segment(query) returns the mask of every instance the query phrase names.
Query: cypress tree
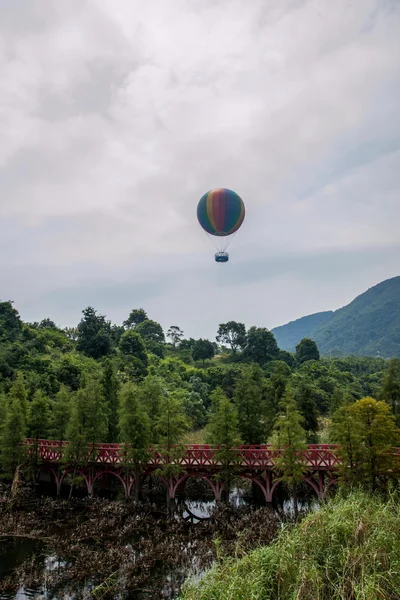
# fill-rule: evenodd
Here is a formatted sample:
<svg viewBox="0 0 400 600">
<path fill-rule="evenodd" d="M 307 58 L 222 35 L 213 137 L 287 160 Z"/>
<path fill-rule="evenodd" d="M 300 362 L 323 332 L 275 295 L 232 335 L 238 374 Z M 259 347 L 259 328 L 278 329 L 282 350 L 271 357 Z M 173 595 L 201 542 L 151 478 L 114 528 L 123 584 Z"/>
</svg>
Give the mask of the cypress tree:
<svg viewBox="0 0 400 600">
<path fill-rule="evenodd" d="M 185 448 L 178 444 L 184 432 L 188 430 L 190 426 L 190 422 L 186 415 L 182 396 L 178 390 L 169 393 L 160 398 L 159 413 L 155 428 L 158 439 L 160 451 L 164 459 L 164 463 L 162 467 L 155 472 L 166 478 L 168 484 L 167 489 L 167 507 L 169 513 L 170 503 L 170 488 L 173 477 L 177 475 L 181 471 L 181 467 L 179 463 L 185 453 Z"/>
<path fill-rule="evenodd" d="M 149 458 L 148 449 L 151 437 L 151 426 L 150 419 L 142 404 L 138 386 L 132 383 L 128 383 L 121 389 L 120 396 L 119 425 L 120 434 L 119 437 L 120 441 L 126 445 L 124 451 L 124 461 L 127 466 L 133 464 L 135 475 L 135 501 L 139 500 L 141 489 L 141 472 L 142 466 L 146 464 Z"/>
<path fill-rule="evenodd" d="M 285 394 L 281 402 L 281 410 L 278 414 L 274 426 L 272 441 L 272 446 L 274 450 L 280 450 L 280 454 L 275 460 L 276 466 L 281 475 L 282 480 L 287 486 L 293 496 L 295 516 L 297 517 L 298 513 L 297 488 L 304 475 L 307 468 L 302 453 L 307 449 L 306 440 L 306 432 L 303 426 L 304 419 L 298 410 L 296 404 L 291 386 L 287 386 Z"/>
<path fill-rule="evenodd" d="M 400 439 L 399 430 L 396 426 L 395 419 L 388 404 L 370 397 L 366 397 L 338 410 L 334 417 L 333 433 L 336 442 L 340 443 L 339 455 L 342 460 L 341 471 L 343 483 L 359 483 L 370 489 L 375 489 L 381 486 L 385 486 L 388 480 L 395 475 L 398 460 L 393 451 L 394 446 L 398 444 Z"/>
<path fill-rule="evenodd" d="M 108 359 L 105 364 L 103 375 L 101 382 L 102 386 L 102 392 L 107 406 L 108 418 L 108 430 L 107 441 L 114 444 L 118 438 L 118 414 L 119 398 L 118 394 L 119 388 L 119 384 L 114 364 L 112 360 Z"/>
<path fill-rule="evenodd" d="M 265 380 L 261 368 L 255 365 L 253 365 L 243 369 L 242 373 L 237 382 L 235 391 L 234 402 L 238 412 L 239 428 L 241 436 L 245 444 L 260 444 L 265 440 L 266 428 L 265 420 L 267 413 L 266 407 Z"/>
<path fill-rule="evenodd" d="M 227 397 L 221 388 L 218 386 L 211 396 L 212 406 L 212 412 L 206 430 L 206 440 L 209 444 L 219 446 L 215 453 L 215 459 L 221 463 L 221 476 L 225 486 L 225 495 L 227 502 L 229 499 L 229 493 L 232 481 L 237 469 L 237 465 L 240 459 L 237 452 L 237 447 L 241 442 L 239 431 L 239 421 L 237 408 Z"/>
<path fill-rule="evenodd" d="M 71 406 L 71 394 L 66 386 L 62 385 L 53 402 L 50 421 L 50 436 L 61 443 L 68 438 L 66 438 L 66 432 L 70 416 Z"/>
<path fill-rule="evenodd" d="M 21 399 L 17 394 L 13 397 L 9 398 L 9 402 L 6 411 L 1 440 L 0 453 L 2 467 L 6 476 L 12 478 L 18 465 L 24 460 L 25 454 L 23 445 L 26 435 L 26 422 L 24 416 L 24 412 Z"/>
<path fill-rule="evenodd" d="M 41 390 L 37 390 L 35 393 L 29 406 L 27 427 L 28 431 L 28 437 L 33 439 L 33 446 L 30 457 L 30 465 L 35 471 L 39 463 L 38 446 L 40 438 L 47 438 L 48 434 L 49 420 L 49 399 L 45 396 Z"/>
</svg>

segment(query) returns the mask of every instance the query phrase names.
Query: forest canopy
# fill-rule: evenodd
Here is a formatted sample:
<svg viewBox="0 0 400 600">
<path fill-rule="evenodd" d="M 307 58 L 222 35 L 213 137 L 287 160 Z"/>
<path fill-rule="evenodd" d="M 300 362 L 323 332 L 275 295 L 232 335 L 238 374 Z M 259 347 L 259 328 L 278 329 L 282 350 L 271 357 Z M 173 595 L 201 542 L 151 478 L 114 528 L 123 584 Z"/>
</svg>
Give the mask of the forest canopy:
<svg viewBox="0 0 400 600">
<path fill-rule="evenodd" d="M 0 447 L 3 472 L 10 473 L 18 462 L 18 442 L 26 437 L 76 441 L 84 443 L 107 442 L 126 442 L 136 445 L 138 451 L 150 444 L 162 443 L 169 446 L 193 436 L 203 442 L 217 443 L 222 424 L 228 426 L 231 440 L 247 444 L 271 442 L 277 438 L 277 419 L 284 415 L 289 401 L 298 414 L 298 425 L 305 432 L 298 437 L 309 443 L 333 441 L 340 428 L 331 426 L 333 414 L 364 398 L 385 402 L 398 426 L 400 413 L 400 360 L 364 357 L 329 358 L 320 356 L 316 343 L 307 337 L 301 340 L 293 353 L 281 350 L 272 332 L 267 329 L 227 320 L 219 325 L 215 340 L 187 338 L 178 324 L 171 325 L 167 332 L 142 308 L 133 308 L 122 324 L 114 324 L 92 307 L 85 308 L 76 327 L 60 328 L 49 317 L 34 323 L 23 322 L 12 302 L 2 301 L 0 305 Z M 166 434 L 163 423 L 171 417 L 177 426 Z M 78 445 L 75 458 L 79 459 Z"/>
</svg>

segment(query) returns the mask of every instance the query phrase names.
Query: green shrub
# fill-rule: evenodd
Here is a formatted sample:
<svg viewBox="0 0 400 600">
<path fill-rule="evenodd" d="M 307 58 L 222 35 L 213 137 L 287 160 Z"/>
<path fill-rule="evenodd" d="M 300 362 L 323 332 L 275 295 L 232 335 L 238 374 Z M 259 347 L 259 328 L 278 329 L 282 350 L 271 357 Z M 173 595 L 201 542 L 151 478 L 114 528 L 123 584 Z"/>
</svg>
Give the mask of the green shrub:
<svg viewBox="0 0 400 600">
<path fill-rule="evenodd" d="M 347 497 L 339 496 L 325 504 L 319 511 L 309 515 L 300 523 L 292 527 L 286 527 L 272 545 L 256 550 L 239 560 L 227 559 L 209 571 L 204 578 L 197 582 L 187 582 L 183 592 L 182 600 L 393 600 L 400 599 L 400 507 L 398 499 L 393 497 L 386 503 L 378 496 L 367 495 L 360 492 L 352 492 Z"/>
</svg>

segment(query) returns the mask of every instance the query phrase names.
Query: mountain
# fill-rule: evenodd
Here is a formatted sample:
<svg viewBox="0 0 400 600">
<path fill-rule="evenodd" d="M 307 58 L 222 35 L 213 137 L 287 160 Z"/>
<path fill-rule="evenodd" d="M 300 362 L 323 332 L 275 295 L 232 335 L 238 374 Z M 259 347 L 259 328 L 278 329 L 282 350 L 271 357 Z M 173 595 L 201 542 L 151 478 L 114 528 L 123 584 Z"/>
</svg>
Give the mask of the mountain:
<svg viewBox="0 0 400 600">
<path fill-rule="evenodd" d="M 304 337 L 308 337 L 314 340 L 317 344 L 321 354 L 339 356 L 350 355 L 391 357 L 400 355 L 400 276 L 383 281 L 357 297 L 349 304 L 335 311 L 329 311 L 313 314 L 272 329 L 280 348 L 289 351 L 294 351 L 297 343 Z"/>
<path fill-rule="evenodd" d="M 317 327 L 330 319 L 334 313 L 331 311 L 317 313 L 300 318 L 285 325 L 277 327 L 271 330 L 277 341 L 280 348 L 291 352 L 295 351 L 295 347 L 301 339 L 306 337 L 309 338 Z"/>
</svg>

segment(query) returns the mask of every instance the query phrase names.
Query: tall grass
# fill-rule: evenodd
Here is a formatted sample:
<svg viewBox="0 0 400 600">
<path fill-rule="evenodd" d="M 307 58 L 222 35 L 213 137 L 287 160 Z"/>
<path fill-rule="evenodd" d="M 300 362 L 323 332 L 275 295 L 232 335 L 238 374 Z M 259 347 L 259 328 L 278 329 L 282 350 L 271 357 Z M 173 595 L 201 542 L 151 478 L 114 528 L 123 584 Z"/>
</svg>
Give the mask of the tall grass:
<svg viewBox="0 0 400 600">
<path fill-rule="evenodd" d="M 280 533 L 276 543 L 257 550 L 238 560 L 228 558 L 210 571 L 199 582 L 187 582 L 182 595 L 182 600 L 400 600 L 400 516 L 399 499 L 393 496 L 385 503 L 380 497 L 352 491 L 348 496 L 338 496 L 327 503 L 317 512 L 308 516 L 300 523 L 292 527 L 285 527 Z"/>
<path fill-rule="evenodd" d="M 181 441 L 185 444 L 197 444 L 201 445 L 206 443 L 205 439 L 206 435 L 205 432 L 205 428 L 202 429 L 185 433 Z"/>
</svg>

